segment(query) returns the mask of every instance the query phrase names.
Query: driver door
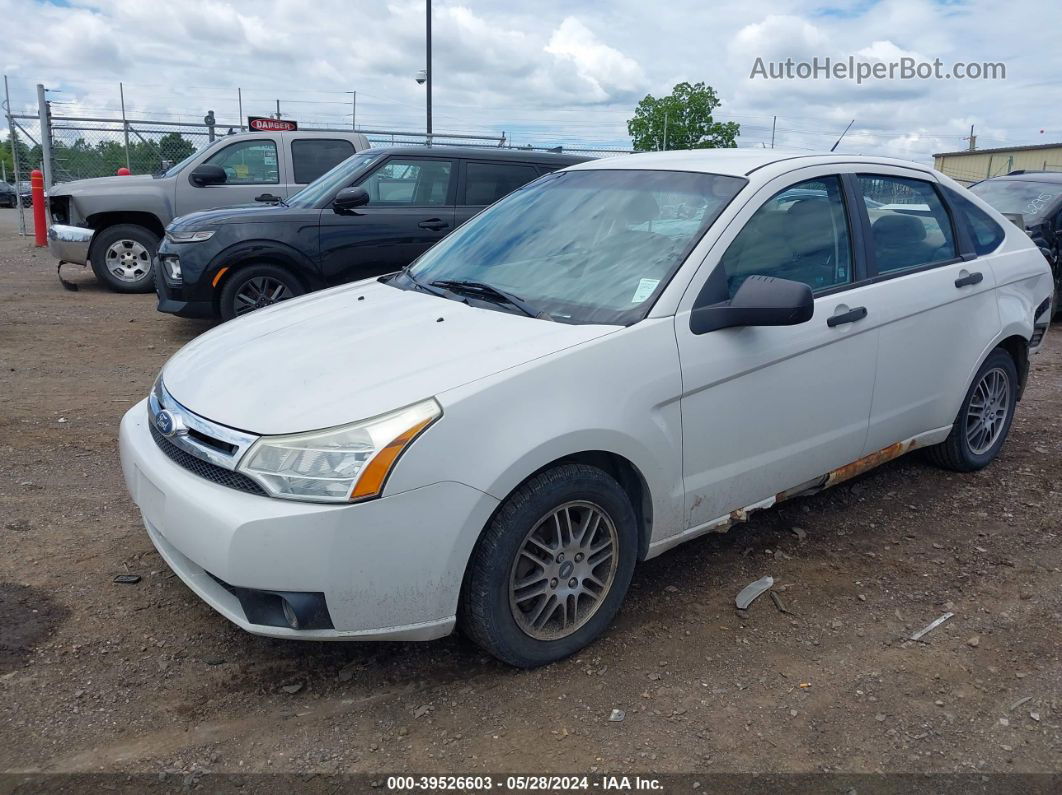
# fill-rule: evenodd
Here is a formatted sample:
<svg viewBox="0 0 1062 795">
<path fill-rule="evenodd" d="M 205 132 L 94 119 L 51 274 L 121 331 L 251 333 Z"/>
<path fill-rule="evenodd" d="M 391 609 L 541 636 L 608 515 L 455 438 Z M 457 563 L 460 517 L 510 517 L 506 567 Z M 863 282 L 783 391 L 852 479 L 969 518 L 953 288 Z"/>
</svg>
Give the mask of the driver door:
<svg viewBox="0 0 1062 795">
<path fill-rule="evenodd" d="M 178 177 L 175 217 L 195 211 L 254 203 L 256 197 L 263 193 L 282 194 L 282 177 L 276 142 L 272 138 L 257 136 L 235 141 L 218 149 L 199 165 L 217 165 L 226 171 L 226 180 L 224 184 L 201 186 L 190 181 L 191 167 Z"/>
<path fill-rule="evenodd" d="M 764 501 L 860 458 L 867 434 L 875 377 L 878 333 L 860 315 L 860 309 L 872 313 L 873 285 L 857 286 L 862 266 L 861 231 L 837 166 L 803 169 L 772 181 L 750 200 L 716 242 L 681 303 L 675 322 L 684 388 L 681 399 L 686 528 L 705 526 L 736 511 Z M 697 335 L 690 330 L 690 314 L 699 297 L 704 304 L 728 300 L 746 277 L 755 273 L 809 283 L 815 296 L 814 318 L 796 326 L 725 328 Z"/>
</svg>

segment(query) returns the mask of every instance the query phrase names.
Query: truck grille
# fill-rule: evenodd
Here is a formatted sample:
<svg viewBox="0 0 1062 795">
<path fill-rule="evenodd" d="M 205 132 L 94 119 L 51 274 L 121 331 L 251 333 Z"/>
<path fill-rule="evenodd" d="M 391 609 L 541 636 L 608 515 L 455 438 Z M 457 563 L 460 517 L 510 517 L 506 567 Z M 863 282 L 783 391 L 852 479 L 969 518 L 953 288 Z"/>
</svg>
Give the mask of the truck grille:
<svg viewBox="0 0 1062 795">
<path fill-rule="evenodd" d="M 240 473 L 223 468 L 198 458 L 177 447 L 158 431 L 153 422 L 149 422 L 150 432 L 157 445 L 167 457 L 179 466 L 211 482 L 248 493 L 267 496 L 265 490 L 250 478 Z"/>
</svg>

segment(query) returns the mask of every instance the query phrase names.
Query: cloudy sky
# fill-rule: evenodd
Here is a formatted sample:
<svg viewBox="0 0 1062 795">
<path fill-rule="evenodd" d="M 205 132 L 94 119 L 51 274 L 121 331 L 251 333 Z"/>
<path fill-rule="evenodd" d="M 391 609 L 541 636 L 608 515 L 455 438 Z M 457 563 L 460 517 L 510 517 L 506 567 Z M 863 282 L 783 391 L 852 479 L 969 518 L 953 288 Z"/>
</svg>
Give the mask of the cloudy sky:
<svg viewBox="0 0 1062 795">
<path fill-rule="evenodd" d="M 851 119 L 856 123 L 838 151 L 889 154 L 927 162 L 932 152 L 965 148 L 970 125 L 975 124 L 979 147 L 1062 141 L 1062 47 L 1058 47 L 1062 5 L 1050 0 L 867 0 L 692 2 L 546 0 L 524 3 L 495 0 L 434 0 L 434 124 L 436 131 L 506 134 L 516 143 L 629 147 L 625 123 L 642 95 L 667 93 L 677 81 L 703 81 L 715 87 L 723 103 L 717 118 L 742 124 L 741 147 L 769 144 L 773 116 L 777 116 L 777 145 L 827 150 Z M 198 121 L 209 107 L 222 123 L 237 121 L 237 86 L 242 89 L 244 114 L 270 114 L 278 97 L 283 115 L 307 122 L 350 124 L 350 91 L 356 90 L 358 126 L 405 130 L 424 129 L 424 89 L 412 78 L 424 65 L 424 1 L 379 0 L 0 0 L 4 32 L 0 63 L 10 82 L 14 109 L 34 111 L 36 82 L 49 86 L 56 113 L 102 116 L 118 112 L 118 81 L 124 82 L 128 115 Z M 925 61 L 1004 62 L 1006 80 L 886 80 L 863 83 L 835 80 L 765 80 L 750 77 L 755 61 L 808 60 L 814 57 L 888 62 L 906 56 Z"/>
</svg>

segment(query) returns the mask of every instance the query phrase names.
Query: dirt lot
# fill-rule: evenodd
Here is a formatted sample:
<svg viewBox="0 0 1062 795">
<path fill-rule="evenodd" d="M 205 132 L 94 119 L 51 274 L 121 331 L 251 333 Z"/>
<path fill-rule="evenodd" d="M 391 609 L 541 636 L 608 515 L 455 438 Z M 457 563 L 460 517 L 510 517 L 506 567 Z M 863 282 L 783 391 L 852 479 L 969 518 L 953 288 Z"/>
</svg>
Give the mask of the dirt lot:
<svg viewBox="0 0 1062 795">
<path fill-rule="evenodd" d="M 457 637 L 422 645 L 299 644 L 260 639 L 237 630 L 193 596 L 154 553 L 122 484 L 115 440 L 120 415 L 146 393 L 165 358 L 207 326 L 155 313 L 153 297 L 113 295 L 71 268 L 79 293 L 61 290 L 49 255 L 14 235 L 13 210 L 0 213 L 0 571 L 0 771 L 23 771 L 569 772 L 846 771 L 1062 771 L 1062 335 L 1035 361 L 1030 384 L 1002 458 L 983 472 L 958 477 L 909 456 L 830 492 L 761 513 L 728 534 L 695 541 L 639 568 L 625 609 L 608 635 L 579 657 L 531 673 L 508 670 Z M 764 596 L 741 616 L 732 601 L 743 585 L 771 573 L 789 615 Z M 904 639 L 946 611 L 956 615 L 918 643 Z M 136 586 L 111 583 L 120 572 L 143 575 Z M 613 708 L 626 711 L 622 723 L 607 720 Z"/>
</svg>

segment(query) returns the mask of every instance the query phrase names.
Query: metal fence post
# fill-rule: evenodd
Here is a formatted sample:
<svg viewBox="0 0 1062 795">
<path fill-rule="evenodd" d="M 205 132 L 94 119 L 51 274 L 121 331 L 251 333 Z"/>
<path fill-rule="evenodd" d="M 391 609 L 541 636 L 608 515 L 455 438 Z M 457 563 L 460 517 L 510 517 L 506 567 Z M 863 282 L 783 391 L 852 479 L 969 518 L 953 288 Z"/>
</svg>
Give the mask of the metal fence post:
<svg viewBox="0 0 1062 795">
<path fill-rule="evenodd" d="M 50 112 L 46 98 L 46 90 L 43 84 L 37 84 L 38 114 L 40 129 L 42 153 L 42 168 L 44 175 L 45 191 L 53 186 L 53 165 L 52 136 Z"/>
<path fill-rule="evenodd" d="M 19 235 L 26 236 L 26 228 L 21 187 L 22 183 L 18 149 L 15 129 L 10 102 L 10 95 L 7 77 L 5 73 L 4 77 L 5 93 L 5 109 L 9 130 L 9 140 L 11 145 L 13 164 L 15 175 L 16 201 L 19 218 Z"/>
<path fill-rule="evenodd" d="M 124 137 L 124 148 L 125 152 L 126 168 L 131 170 L 129 147 L 129 125 L 126 116 L 124 98 L 124 86 L 122 82 L 119 83 L 120 91 L 120 97 L 122 118 Z"/>
</svg>

